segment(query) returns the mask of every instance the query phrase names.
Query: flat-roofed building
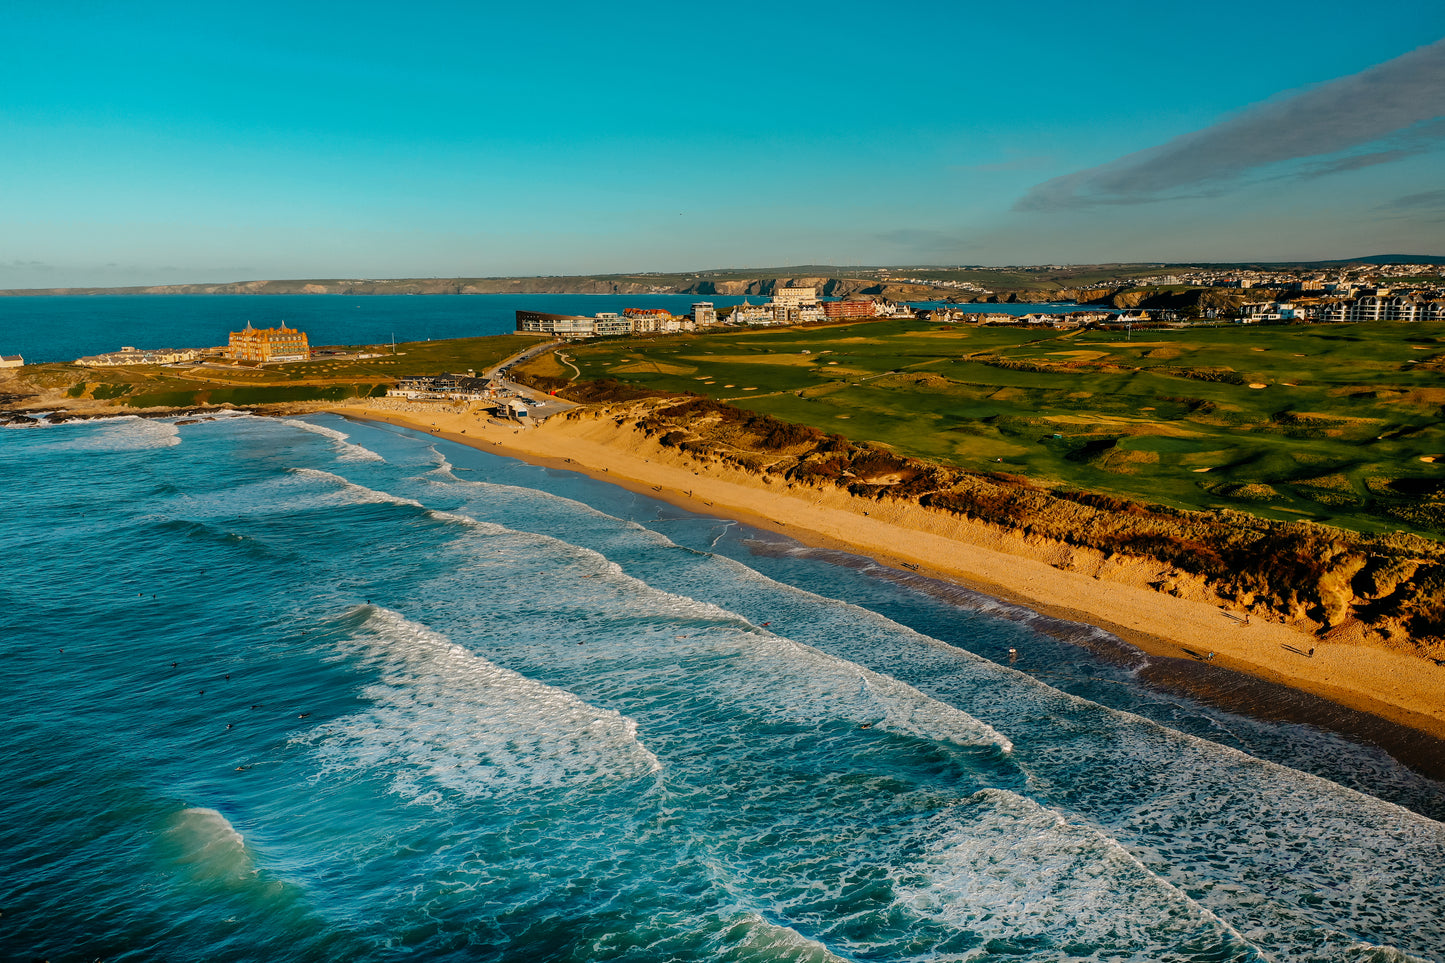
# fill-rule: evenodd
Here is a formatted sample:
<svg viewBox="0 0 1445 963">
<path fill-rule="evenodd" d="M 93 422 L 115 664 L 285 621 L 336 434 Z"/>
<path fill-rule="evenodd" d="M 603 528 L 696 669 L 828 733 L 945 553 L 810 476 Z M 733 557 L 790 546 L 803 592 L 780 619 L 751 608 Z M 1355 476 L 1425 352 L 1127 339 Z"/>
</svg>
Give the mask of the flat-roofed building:
<svg viewBox="0 0 1445 963">
<path fill-rule="evenodd" d="M 276 328 L 256 329 L 248 322 L 246 328 L 239 332 L 231 332 L 229 337 L 228 356 L 234 360 L 264 362 L 295 361 L 310 360 L 310 350 L 306 334 L 283 324 Z"/>
<path fill-rule="evenodd" d="M 822 306 L 825 317 L 832 319 L 858 317 L 872 317 L 876 315 L 876 304 L 871 300 L 844 300 L 838 301 L 824 302 Z"/>
<path fill-rule="evenodd" d="M 718 324 L 716 308 L 712 302 L 699 302 L 692 305 L 692 314 L 695 326 L 700 328 Z"/>
<path fill-rule="evenodd" d="M 552 314 L 541 312 L 516 310 L 516 330 L 520 332 L 547 334 L 563 337 L 592 337 L 596 335 L 596 319 L 580 316 Z"/>
<path fill-rule="evenodd" d="M 619 317 L 614 314 L 609 317 L 604 317 L 604 313 L 597 316 L 594 320 L 594 329 L 597 336 L 608 337 L 623 336 L 632 334 L 634 329 L 634 322 L 632 318 L 626 317 Z"/>
<path fill-rule="evenodd" d="M 785 324 L 821 318 L 823 314 L 818 307 L 815 287 L 782 287 L 776 289 L 771 303 L 771 307 L 774 323 Z"/>
<path fill-rule="evenodd" d="M 786 286 L 784 287 L 776 288 L 773 297 L 773 304 L 777 305 L 781 304 L 796 308 L 802 305 L 817 302 L 816 287 L 796 287 Z"/>
<path fill-rule="evenodd" d="M 542 312 L 517 310 L 516 315 L 516 330 L 520 332 L 547 334 L 565 338 L 614 337 L 633 334 L 634 329 L 633 318 L 620 316 L 613 312 L 600 312 L 594 317 L 550 314 Z"/>
</svg>

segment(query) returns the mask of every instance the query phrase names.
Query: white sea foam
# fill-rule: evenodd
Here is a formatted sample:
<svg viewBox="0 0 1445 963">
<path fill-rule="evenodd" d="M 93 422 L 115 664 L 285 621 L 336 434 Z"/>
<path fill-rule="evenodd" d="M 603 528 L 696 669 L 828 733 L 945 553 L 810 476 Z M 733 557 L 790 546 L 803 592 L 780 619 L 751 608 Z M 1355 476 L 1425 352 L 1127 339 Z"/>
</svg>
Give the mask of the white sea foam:
<svg viewBox="0 0 1445 963">
<path fill-rule="evenodd" d="M 413 499 L 405 498 L 357 484 L 339 475 L 319 469 L 307 468 L 290 468 L 289 472 L 296 476 L 311 480 L 323 480 L 334 485 L 336 493 L 348 504 L 389 504 L 425 509 L 422 503 Z"/>
<path fill-rule="evenodd" d="M 326 771 L 386 771 L 393 791 L 416 800 L 439 788 L 467 796 L 489 796 L 634 778 L 657 770 L 660 762 L 638 740 L 635 722 L 614 711 L 594 708 L 575 696 L 493 664 L 435 632 L 390 610 L 375 609 L 356 636 L 342 645 L 340 654 L 379 674 L 378 681 L 362 693 L 370 707 L 318 727 L 303 738 L 314 747 Z"/>
<path fill-rule="evenodd" d="M 118 416 L 110 418 L 66 421 L 54 426 L 65 430 L 72 435 L 56 442 L 50 450 L 55 451 L 92 452 L 116 452 L 139 451 L 172 447 L 181 444 L 179 428 L 170 420 L 142 418 L 135 416 Z"/>
<path fill-rule="evenodd" d="M 283 424 L 323 436 L 329 439 L 338 453 L 337 460 L 343 462 L 380 462 L 385 460 L 383 456 L 371 450 L 350 441 L 350 436 L 343 432 L 329 427 L 299 420 L 283 419 Z"/>
<path fill-rule="evenodd" d="M 426 474 L 448 481 L 453 482 L 460 481 L 453 472 L 454 467 L 445 456 L 433 445 L 428 448 L 436 460 L 436 466 Z"/>
<path fill-rule="evenodd" d="M 554 601 L 561 602 L 575 594 L 602 613 L 614 612 L 658 626 L 712 624 L 713 630 L 650 640 L 647 648 L 654 658 L 665 652 L 675 660 L 723 650 L 746 660 L 747 666 L 730 688 L 730 699 L 746 698 L 755 710 L 811 724 L 820 717 L 842 719 L 888 731 L 964 746 L 994 746 L 1007 754 L 1013 745 L 1006 736 L 961 709 L 941 702 L 906 684 L 810 646 L 777 635 L 716 604 L 665 591 L 625 573 L 619 565 L 595 551 L 545 535 L 512 530 L 433 510 L 433 514 L 463 521 L 493 535 L 501 534 L 568 560 L 598 581 L 579 584 L 573 575 L 566 585 L 553 586 Z M 632 534 L 661 546 L 677 547 L 660 534 L 641 528 Z M 616 597 L 601 605 L 596 593 L 608 591 Z M 597 658 L 600 649 L 593 647 L 587 657 Z"/>
<path fill-rule="evenodd" d="M 1005 790 L 988 788 L 935 820 L 923 840 L 924 855 L 916 864 L 894 868 L 899 902 L 913 912 L 992 939 L 1024 942 L 1045 937 L 1058 946 L 1081 943 L 1108 946 L 1176 946 L 1186 942 L 1199 952 L 1225 948 L 1240 952 L 1249 944 L 1238 931 L 1146 868 L 1115 841 L 1093 829 L 1069 824 L 1061 815 Z"/>
</svg>

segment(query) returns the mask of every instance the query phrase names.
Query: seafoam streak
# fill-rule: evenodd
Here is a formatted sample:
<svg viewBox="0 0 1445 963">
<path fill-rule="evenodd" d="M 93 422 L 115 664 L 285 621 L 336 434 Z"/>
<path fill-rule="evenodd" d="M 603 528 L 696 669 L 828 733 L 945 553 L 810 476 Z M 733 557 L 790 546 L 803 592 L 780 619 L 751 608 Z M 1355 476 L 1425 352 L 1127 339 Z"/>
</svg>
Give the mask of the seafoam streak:
<svg viewBox="0 0 1445 963">
<path fill-rule="evenodd" d="M 319 726 L 301 740 L 314 746 L 325 774 L 340 771 L 393 770 L 392 791 L 415 799 L 440 788 L 466 796 L 491 796 L 633 778 L 659 770 L 659 760 L 638 741 L 636 723 L 613 710 L 598 709 L 567 693 L 496 665 L 391 610 L 367 607 L 365 624 L 338 646 L 338 654 L 378 673 L 378 681 L 362 690 L 369 708 Z"/>
</svg>

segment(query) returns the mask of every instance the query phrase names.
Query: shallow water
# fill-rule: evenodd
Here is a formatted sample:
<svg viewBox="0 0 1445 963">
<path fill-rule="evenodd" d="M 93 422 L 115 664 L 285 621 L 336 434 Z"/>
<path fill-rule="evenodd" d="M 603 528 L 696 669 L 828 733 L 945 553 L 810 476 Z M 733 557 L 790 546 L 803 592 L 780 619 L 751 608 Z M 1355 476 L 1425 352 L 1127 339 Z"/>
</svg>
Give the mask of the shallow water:
<svg viewBox="0 0 1445 963">
<path fill-rule="evenodd" d="M 129 418 L 0 432 L 0 484 L 12 509 L 0 526 L 0 547 L 15 573 L 1 591 L 0 689 L 12 726 L 0 749 L 0 948 L 10 957 L 113 959 L 820 960 L 1328 960 L 1445 959 L 1445 790 L 1376 749 L 1308 726 L 1253 720 L 1158 690 L 1140 653 L 1098 631 L 1055 626 L 973 593 L 683 511 L 570 473 L 541 469 L 385 426 L 236 416 L 187 425 Z"/>
</svg>

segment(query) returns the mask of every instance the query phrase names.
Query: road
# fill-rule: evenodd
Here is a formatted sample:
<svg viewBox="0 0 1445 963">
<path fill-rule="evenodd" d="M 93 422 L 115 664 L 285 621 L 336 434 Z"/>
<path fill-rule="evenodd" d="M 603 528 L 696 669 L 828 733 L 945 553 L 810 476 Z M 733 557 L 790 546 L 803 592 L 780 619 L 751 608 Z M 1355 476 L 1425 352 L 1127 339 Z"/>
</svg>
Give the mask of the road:
<svg viewBox="0 0 1445 963">
<path fill-rule="evenodd" d="M 506 389 L 531 402 L 541 404 L 541 408 L 529 408 L 529 414 L 535 419 L 540 420 L 576 407 L 576 404 L 524 385 L 518 384 L 505 378 L 501 373 L 512 366 L 529 360 L 547 351 L 556 349 L 565 343 L 559 339 L 535 345 L 509 357 L 483 373 L 486 378 L 496 380 Z"/>
</svg>

